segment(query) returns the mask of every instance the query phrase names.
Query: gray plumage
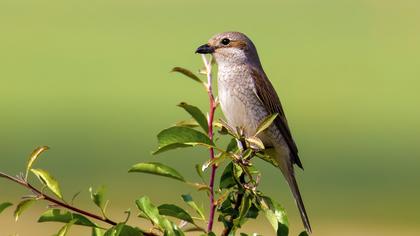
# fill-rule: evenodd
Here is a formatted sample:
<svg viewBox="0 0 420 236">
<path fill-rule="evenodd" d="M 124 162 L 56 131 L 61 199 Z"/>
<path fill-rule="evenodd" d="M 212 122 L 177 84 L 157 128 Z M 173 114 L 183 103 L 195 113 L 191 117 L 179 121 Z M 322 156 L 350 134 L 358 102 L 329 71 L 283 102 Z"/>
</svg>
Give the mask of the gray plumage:
<svg viewBox="0 0 420 236">
<path fill-rule="evenodd" d="M 246 135 L 254 135 L 259 124 L 270 114 L 278 113 L 278 116 L 270 127 L 259 135 L 266 148 L 273 148 L 272 157 L 280 168 L 286 180 L 290 187 L 297 204 L 304 225 L 306 230 L 311 234 L 311 227 L 309 221 L 295 177 L 293 163 L 304 169 L 298 155 L 298 149 L 293 139 L 283 110 L 279 99 L 272 85 L 268 79 L 261 65 L 255 46 L 249 38 L 243 34 L 238 32 L 225 32 L 214 36 L 204 45 L 197 49 L 197 53 L 211 53 L 216 61 L 218 68 L 218 95 L 221 107 L 229 125 L 233 127 L 240 127 L 244 129 Z"/>
</svg>

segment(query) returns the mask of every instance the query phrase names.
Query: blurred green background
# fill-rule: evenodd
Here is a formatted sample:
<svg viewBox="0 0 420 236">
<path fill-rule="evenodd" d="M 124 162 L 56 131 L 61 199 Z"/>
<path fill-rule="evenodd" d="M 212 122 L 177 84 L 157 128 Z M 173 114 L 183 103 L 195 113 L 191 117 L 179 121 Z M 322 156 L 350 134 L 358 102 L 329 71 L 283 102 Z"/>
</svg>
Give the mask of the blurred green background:
<svg viewBox="0 0 420 236">
<path fill-rule="evenodd" d="M 207 199 L 181 183 L 168 179 L 139 174 L 127 174 L 128 167 L 138 162 L 160 161 L 173 166 L 189 179 L 198 180 L 192 168 L 195 164 L 205 162 L 208 157 L 207 151 L 186 149 L 151 157 L 150 152 L 156 148 L 156 134 L 176 121 L 188 117 L 176 104 L 182 100 L 207 109 L 207 96 L 197 84 L 169 71 L 176 65 L 196 70 L 202 66 L 200 57 L 194 54 L 195 49 L 216 33 L 229 30 L 242 31 L 249 35 L 257 46 L 263 65 L 281 98 L 306 170 L 297 174 L 315 235 L 418 235 L 420 231 L 420 142 L 420 2 L 415 0 L 343 0 L 219 1 L 175 0 L 146 1 L 142 0 L 74 0 L 70 1 L 34 0 L 0 0 L 0 170 L 16 175 L 23 170 L 29 153 L 40 144 L 53 148 L 40 158 L 36 165 L 48 170 L 60 181 L 67 200 L 76 192 L 83 191 L 76 204 L 94 211 L 88 196 L 88 187 L 106 184 L 111 202 L 110 208 L 117 222 L 124 219 L 123 211 L 130 207 L 135 209 L 134 199 L 148 194 L 155 203 L 181 203 L 180 194 L 191 192 L 198 201 L 207 204 Z M 261 189 L 283 203 L 289 214 L 292 235 L 297 235 L 302 226 L 290 193 L 279 171 L 261 161 L 256 165 L 264 171 Z M 36 224 L 37 216 L 46 206 L 39 204 L 14 224 L 11 208 L 0 215 L 0 235 L 50 235 L 59 229 L 59 224 Z M 17 201 L 27 191 L 14 184 L 0 179 L 0 201 Z M 248 225 L 247 231 L 273 234 L 268 223 L 260 219 Z M 85 230 L 75 227 L 72 235 L 89 235 Z"/>
</svg>

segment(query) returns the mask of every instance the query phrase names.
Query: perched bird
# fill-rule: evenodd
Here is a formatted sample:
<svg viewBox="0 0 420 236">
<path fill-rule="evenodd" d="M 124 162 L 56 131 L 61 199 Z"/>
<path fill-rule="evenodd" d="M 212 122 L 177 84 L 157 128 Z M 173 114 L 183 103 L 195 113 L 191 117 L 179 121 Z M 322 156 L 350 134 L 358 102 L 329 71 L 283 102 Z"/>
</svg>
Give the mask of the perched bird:
<svg viewBox="0 0 420 236">
<path fill-rule="evenodd" d="M 221 107 L 228 124 L 232 127 L 239 127 L 243 129 L 246 135 L 254 135 L 259 124 L 270 115 L 277 113 L 278 115 L 274 121 L 264 132 L 260 133 L 258 137 L 262 140 L 265 147 L 273 150 L 272 158 L 277 165 L 281 170 L 290 188 L 300 212 L 301 217 L 305 228 L 307 232 L 311 233 L 311 227 L 309 221 L 294 174 L 294 164 L 304 169 L 298 155 L 298 149 L 293 139 L 283 110 L 278 96 L 274 88 L 264 72 L 255 46 L 251 40 L 245 35 L 239 32 L 225 32 L 213 36 L 208 42 L 197 49 L 195 53 L 206 54 L 212 54 L 218 66 L 218 95 Z"/>
</svg>

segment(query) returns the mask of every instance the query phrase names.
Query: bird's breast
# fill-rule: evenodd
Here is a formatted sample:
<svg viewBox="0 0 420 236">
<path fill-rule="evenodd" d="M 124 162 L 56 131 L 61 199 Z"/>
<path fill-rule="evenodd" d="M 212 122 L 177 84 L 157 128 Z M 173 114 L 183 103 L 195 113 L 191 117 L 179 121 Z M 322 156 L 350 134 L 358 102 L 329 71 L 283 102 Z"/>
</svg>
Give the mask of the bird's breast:
<svg viewBox="0 0 420 236">
<path fill-rule="evenodd" d="M 238 127 L 243 128 L 247 136 L 254 135 L 259 124 L 268 114 L 258 99 L 254 91 L 252 80 L 245 75 L 232 73 L 220 73 L 219 70 L 218 79 L 218 94 L 221 107 L 228 124 L 234 128 Z"/>
</svg>

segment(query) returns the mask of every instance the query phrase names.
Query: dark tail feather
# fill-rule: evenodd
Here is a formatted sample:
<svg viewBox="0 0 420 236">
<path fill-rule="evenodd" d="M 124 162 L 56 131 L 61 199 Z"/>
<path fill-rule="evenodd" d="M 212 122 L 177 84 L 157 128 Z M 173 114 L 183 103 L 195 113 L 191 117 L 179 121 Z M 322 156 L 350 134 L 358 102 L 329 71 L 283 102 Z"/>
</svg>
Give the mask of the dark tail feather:
<svg viewBox="0 0 420 236">
<path fill-rule="evenodd" d="M 295 177 L 293 173 L 290 173 L 288 177 L 286 177 L 288 183 L 290 187 L 294 197 L 300 213 L 302 221 L 306 230 L 308 233 L 312 233 L 312 230 L 310 224 L 309 219 L 307 215 L 303 201 L 301 197 L 301 195 Z"/>
</svg>

